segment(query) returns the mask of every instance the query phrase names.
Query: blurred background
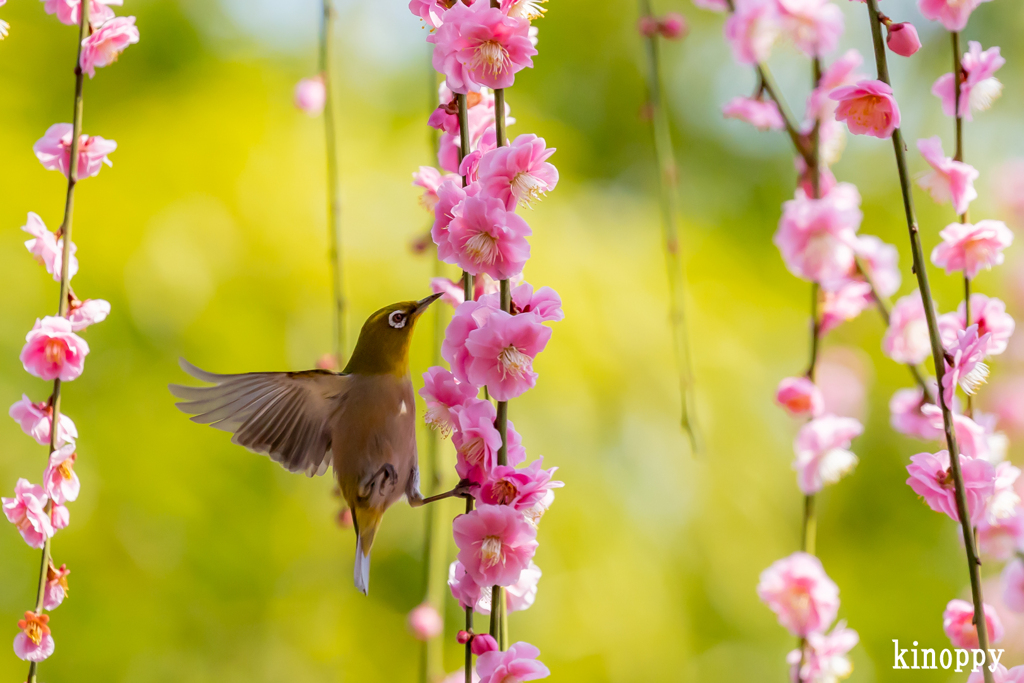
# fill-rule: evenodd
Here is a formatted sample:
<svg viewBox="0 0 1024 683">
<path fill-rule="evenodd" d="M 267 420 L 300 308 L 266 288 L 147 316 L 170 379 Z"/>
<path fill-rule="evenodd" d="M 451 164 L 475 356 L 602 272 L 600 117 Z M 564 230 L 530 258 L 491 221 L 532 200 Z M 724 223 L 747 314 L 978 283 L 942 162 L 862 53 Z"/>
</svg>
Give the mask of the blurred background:
<svg viewBox="0 0 1024 683">
<path fill-rule="evenodd" d="M 70 598 L 52 617 L 57 653 L 41 667 L 42 680 L 142 683 L 416 680 L 421 647 L 406 630 L 406 615 L 422 598 L 423 510 L 393 507 L 376 541 L 370 597 L 352 588 L 353 533 L 334 523 L 340 508 L 329 477 L 307 480 L 230 444 L 225 434 L 187 422 L 165 387 L 183 379 L 178 356 L 220 372 L 306 369 L 331 348 L 322 123 L 292 105 L 293 84 L 315 72 L 319 3 L 314 0 L 127 0 L 118 13 L 137 15 L 142 40 L 85 86 L 85 132 L 117 140 L 112 167 L 78 187 L 74 234 L 82 269 L 73 282 L 78 296 L 109 299 L 114 313 L 85 334 L 92 349 L 84 376 L 67 387 L 63 408 L 78 423 L 81 496 L 71 507 L 72 525 L 54 540 L 54 559 L 72 569 Z M 567 484 L 541 526 L 537 561 L 544 573 L 534 608 L 511 616 L 512 637 L 537 644 L 556 681 L 783 681 L 792 640 L 754 595 L 759 571 L 797 548 L 802 504 L 790 465 L 797 424 L 771 402 L 777 381 L 806 367 L 809 285 L 790 277 L 770 239 L 796 179 L 787 138 L 720 118 L 721 104 L 754 88 L 753 73 L 732 63 L 721 36 L 721 18 L 675 0 L 655 2 L 656 12 L 682 11 L 693 27 L 687 40 L 664 45 L 665 78 L 679 164 L 690 327 L 705 453 L 695 458 L 679 428 L 650 129 L 642 117 L 645 69 L 634 4 L 617 0 L 552 0 L 540 26 L 540 54 L 507 94 L 516 122 L 509 134 L 536 133 L 558 148 L 559 188 L 527 215 L 534 232 L 527 279 L 559 290 L 567 317 L 538 361 L 539 386 L 510 407 L 531 457 L 541 454 Z M 856 473 L 821 496 L 818 553 L 842 592 L 841 617 L 860 633 L 853 681 L 963 680 L 947 672 L 891 671 L 892 638 L 947 648 L 940 615 L 949 599 L 965 596 L 967 574 L 955 524 L 925 508 L 904 483 L 909 455 L 928 448 L 890 430 L 886 403 L 910 375 L 880 354 L 881 320 L 871 310 L 828 336 L 821 373 L 835 408 L 865 420 Z M 351 339 L 366 316 L 386 303 L 426 295 L 434 260 L 409 248 L 429 223 L 409 176 L 421 164 L 433 164 L 426 118 L 437 99 L 424 32 L 403 1 L 338 2 L 336 98 L 340 109 L 344 247 Z M 76 29 L 61 25 L 34 0 L 14 0 L 1 11 L 13 30 L 0 47 L 0 292 L 0 401 L 46 400 L 50 386 L 24 373 L 17 356 L 33 320 L 55 310 L 58 288 L 22 247 L 26 212 L 35 210 L 52 229 L 61 223 L 65 181 L 36 161 L 31 146 L 53 122 L 70 121 Z M 964 38 L 1004 48 L 1003 98 L 966 127 L 966 158 L 982 171 L 972 215 L 1014 219 L 998 202 L 999 165 L 1024 154 L 1022 4 L 1003 0 L 977 10 Z M 914 59 L 891 58 L 908 139 L 940 134 L 950 150 L 952 125 L 928 91 L 950 63 L 948 36 L 922 19 L 911 0 L 886 0 L 890 17 L 916 22 L 926 46 Z M 862 231 L 898 245 L 905 282 L 900 294 L 912 291 L 907 244 L 890 145 L 870 138 L 851 139 L 835 175 L 860 187 L 866 212 Z M 0 531 L 0 639 L 15 636 L 15 621 L 33 601 L 39 554 L 6 525 Z M 12 420 L 0 421 L 0 490 L 9 493 L 18 477 L 40 480 L 45 454 Z M 1024 263 L 1015 244 L 1004 268 L 978 277 L 976 290 L 1007 298 L 1014 315 L 1024 316 Z M 771 62 L 792 107 L 799 112 L 810 87 L 808 62 L 783 45 Z M 872 63 L 864 5 L 839 0 L 848 20 L 842 48 L 858 47 Z M 953 215 L 917 190 L 926 254 Z M 457 605 L 447 598 L 446 670 L 461 667 Z M 998 382 L 1024 371 L 1024 344 L 1017 344 L 993 368 Z M 414 340 L 413 377 L 430 365 L 432 338 L 425 326 Z M 960 281 L 932 272 L 943 311 L 960 300 Z M 1023 663 L 1024 626 L 1007 623 L 1010 664 Z M 0 679 L 21 680 L 27 666 L 0 649 Z"/>
</svg>

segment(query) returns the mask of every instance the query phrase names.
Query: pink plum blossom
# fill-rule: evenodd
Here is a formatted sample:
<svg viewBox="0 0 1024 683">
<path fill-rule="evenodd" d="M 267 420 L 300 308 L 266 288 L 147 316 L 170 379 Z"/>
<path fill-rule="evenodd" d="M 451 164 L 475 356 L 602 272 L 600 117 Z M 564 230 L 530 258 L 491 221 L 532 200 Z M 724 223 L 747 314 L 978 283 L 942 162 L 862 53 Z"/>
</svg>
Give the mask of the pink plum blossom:
<svg viewBox="0 0 1024 683">
<path fill-rule="evenodd" d="M 489 400 L 470 398 L 461 405 L 450 410 L 454 418 L 455 431 L 452 440 L 457 452 L 456 471 L 462 479 L 480 483 L 486 480 L 488 472 L 497 466 L 497 453 L 502 443 L 501 435 L 495 427 L 496 409 Z"/>
<path fill-rule="evenodd" d="M 94 77 L 96 68 L 108 66 L 116 61 L 118 57 L 128 46 L 139 42 L 140 35 L 133 16 L 126 17 L 116 17 L 105 22 L 91 33 L 82 43 L 80 58 L 80 64 L 83 71 L 89 74 L 90 78 Z"/>
<path fill-rule="evenodd" d="M 467 369 L 471 356 L 466 347 L 466 341 L 470 333 L 482 326 L 498 309 L 478 301 L 465 301 L 458 306 L 446 330 L 445 337 L 441 347 L 442 358 L 447 361 L 455 378 L 461 383 L 466 384 L 470 383 L 467 374 Z"/>
<path fill-rule="evenodd" d="M 418 171 L 412 174 L 413 180 L 412 185 L 424 189 L 420 199 L 420 204 L 429 211 L 434 212 L 439 199 L 438 194 L 438 190 L 441 184 L 446 180 L 450 180 L 454 183 L 461 183 L 461 179 L 454 175 L 442 174 L 435 168 L 427 166 L 420 166 Z"/>
<path fill-rule="evenodd" d="M 822 199 L 807 198 L 798 192 L 795 198 L 784 203 L 783 210 L 773 241 L 779 249 L 788 269 L 797 277 L 824 284 L 842 282 L 855 265 L 854 243 L 863 213 L 858 209 L 859 195 L 854 187 L 841 183 Z M 852 202 L 851 195 L 856 197 L 856 203 Z"/>
<path fill-rule="evenodd" d="M 887 26 L 887 36 L 886 41 L 888 46 L 891 51 L 900 56 L 909 57 L 916 53 L 922 46 L 918 33 L 914 25 L 908 22 L 903 22 L 899 23 L 893 23 Z"/>
<path fill-rule="evenodd" d="M 448 226 L 448 238 L 453 249 L 455 262 L 466 271 L 474 275 L 485 273 L 496 280 L 506 279 L 521 272 L 530 255 L 530 248 L 526 239 L 531 233 L 529 226 L 522 218 L 507 210 L 502 200 L 478 195 L 467 198 L 452 210 L 453 217 Z"/>
<path fill-rule="evenodd" d="M 804 494 L 809 495 L 819 492 L 825 485 L 834 484 L 856 467 L 859 459 L 849 450 L 852 439 L 860 435 L 863 430 L 861 423 L 856 419 L 831 415 L 823 415 L 812 420 L 802 427 L 795 440 L 794 447 L 796 458 L 793 465 L 798 473 L 798 486 Z"/>
<path fill-rule="evenodd" d="M 447 7 L 439 0 L 410 0 L 408 7 L 412 14 L 422 19 L 425 25 L 433 29 L 440 27 L 443 22 L 443 16 L 447 11 Z"/>
<path fill-rule="evenodd" d="M 707 10 L 720 13 L 724 13 L 729 11 L 727 0 L 693 0 L 693 3 L 696 7 Z"/>
<path fill-rule="evenodd" d="M 73 468 L 76 458 L 75 445 L 70 443 L 51 453 L 43 478 L 43 485 L 49 499 L 58 504 L 76 500 L 80 491 L 80 484 L 79 479 Z"/>
<path fill-rule="evenodd" d="M 101 299 L 88 299 L 83 301 L 75 299 L 71 304 L 68 314 L 68 319 L 71 324 L 72 331 L 76 332 L 81 331 L 94 324 L 101 322 L 107 318 L 111 309 L 109 302 Z"/>
<path fill-rule="evenodd" d="M 551 335 L 551 330 L 543 325 L 539 317 L 532 314 L 511 315 L 502 311 L 495 311 L 488 318 L 485 324 L 469 333 L 464 345 L 471 356 L 467 368 L 468 380 L 474 385 L 487 387 L 491 397 L 499 401 L 504 401 L 517 397 L 535 385 L 538 374 L 533 371 L 533 361 L 545 347 Z"/>
<path fill-rule="evenodd" d="M 52 125 L 46 132 L 43 137 L 34 144 L 33 149 L 38 159 L 47 170 L 58 170 L 67 177 L 70 170 L 70 159 L 73 131 L 72 124 L 61 123 Z M 90 136 L 82 134 L 79 141 L 77 178 L 82 179 L 95 176 L 99 173 L 103 165 L 113 166 L 108 157 L 117 147 L 117 142 L 97 136 Z"/>
<path fill-rule="evenodd" d="M 549 668 L 537 660 L 540 652 L 536 647 L 524 642 L 517 642 L 510 646 L 508 650 L 503 652 L 499 650 L 488 652 L 480 656 L 477 662 L 476 671 L 480 678 L 480 683 L 516 683 L 537 680 L 547 678 L 550 674 Z"/>
<path fill-rule="evenodd" d="M 55 532 L 63 529 L 67 527 L 70 521 L 70 512 L 66 506 L 51 501 L 50 520 Z"/>
<path fill-rule="evenodd" d="M 34 403 L 23 393 L 22 399 L 11 406 L 9 410 L 10 417 L 20 424 L 23 431 L 34 439 L 41 445 L 49 445 L 52 426 L 52 409 L 48 402 Z M 78 438 L 77 428 L 72 420 L 67 415 L 61 414 L 58 424 L 56 443 L 58 448 L 69 442 L 72 442 Z"/>
<path fill-rule="evenodd" d="M 1014 487 L 1021 474 L 1021 470 L 1010 463 L 1005 461 L 998 463 L 995 467 L 995 477 L 993 495 L 989 498 L 986 513 L 989 523 L 995 523 L 1003 519 L 1008 519 L 1016 515 L 1022 500 Z"/>
<path fill-rule="evenodd" d="M 828 0 L 776 0 L 780 11 L 782 29 L 791 39 L 797 48 L 809 57 L 819 57 L 831 51 L 836 47 L 844 29 L 843 14 L 839 7 Z"/>
<path fill-rule="evenodd" d="M 947 357 L 945 361 L 945 371 L 942 378 L 943 397 L 947 406 L 952 404 L 956 386 L 959 385 L 967 395 L 973 395 L 987 379 L 989 372 L 988 366 L 983 362 L 991 337 L 991 332 L 978 337 L 978 324 L 973 324 L 965 331 L 958 331 L 956 342 L 947 347 Z"/>
<path fill-rule="evenodd" d="M 27 610 L 24 620 L 18 620 L 18 626 L 22 631 L 15 637 L 13 646 L 16 656 L 25 661 L 40 662 L 48 658 L 53 653 L 55 644 L 48 626 L 49 616 L 45 614 L 38 614 Z"/>
<path fill-rule="evenodd" d="M 1011 516 L 992 520 L 987 517 L 977 526 L 977 536 L 978 546 L 982 554 L 1001 562 L 1009 560 L 1017 551 L 1024 551 L 1024 508 L 1018 506 Z"/>
<path fill-rule="evenodd" d="M 47 498 L 42 486 L 34 486 L 22 478 L 17 481 L 14 498 L 0 498 L 4 513 L 8 520 L 16 526 L 27 544 L 34 548 L 42 548 L 46 539 L 52 537 L 54 533 L 54 529 L 45 509 Z"/>
<path fill-rule="evenodd" d="M 774 130 L 781 130 L 785 128 L 785 123 L 775 101 L 740 96 L 734 98 L 724 105 L 722 111 L 725 118 L 737 119 L 748 123 L 761 131 Z"/>
<path fill-rule="evenodd" d="M 433 209 L 435 215 L 435 219 L 431 229 L 431 238 L 437 246 L 438 259 L 447 263 L 456 264 L 458 257 L 455 247 L 451 242 L 449 229 L 457 208 L 461 211 L 462 202 L 469 196 L 475 195 L 478 190 L 478 185 L 473 184 L 464 189 L 461 185 L 461 180 L 455 176 L 451 176 L 442 180 L 434 192 L 436 199 Z"/>
<path fill-rule="evenodd" d="M 32 211 L 27 214 L 27 221 L 22 230 L 32 235 L 32 239 L 26 241 L 25 246 L 33 256 L 53 277 L 55 281 L 60 282 L 63 268 L 63 252 L 64 240 L 48 230 L 40 217 Z M 79 265 L 75 253 L 78 247 L 72 242 L 70 246 L 69 265 L 69 281 L 77 273 Z"/>
<path fill-rule="evenodd" d="M 1003 600 L 1007 607 L 1015 612 L 1024 613 L 1024 560 L 1018 558 L 1007 564 L 1002 573 Z M 1024 673 L 1024 667 L 1018 668 Z"/>
<path fill-rule="evenodd" d="M 536 315 L 544 322 L 554 322 L 561 321 L 564 317 L 560 297 L 554 289 L 545 286 L 535 290 L 529 283 L 523 282 L 511 289 L 512 309 L 513 314 L 530 313 Z"/>
<path fill-rule="evenodd" d="M 906 482 L 928 505 L 934 511 L 946 514 L 955 521 L 959 521 L 955 495 L 955 489 L 948 451 L 942 450 L 935 454 L 920 453 L 911 457 L 911 465 L 906 466 L 910 476 Z M 960 461 L 970 519 L 971 523 L 976 525 L 984 518 L 987 500 L 994 490 L 995 470 L 991 464 L 981 459 L 974 459 L 961 455 Z"/>
<path fill-rule="evenodd" d="M 450 565 L 448 583 L 453 595 L 463 609 L 472 606 L 478 614 L 490 614 L 492 594 L 489 586 L 484 589 L 477 585 L 468 574 L 461 562 L 455 561 Z M 506 604 L 508 612 L 522 611 L 530 608 L 535 601 L 542 572 L 538 566 L 532 562 L 521 572 L 519 580 L 514 584 L 506 587 Z"/>
<path fill-rule="evenodd" d="M 70 321 L 64 318 L 49 316 L 35 322 L 33 329 L 26 335 L 26 343 L 21 352 L 20 359 L 28 373 L 45 380 L 59 379 L 64 382 L 71 381 L 81 375 L 84 369 L 84 360 L 89 351 L 88 343 L 73 332 Z"/>
<path fill-rule="evenodd" d="M 540 199 L 548 192 L 554 189 L 558 181 L 558 170 L 546 160 L 555 152 L 555 148 L 547 148 L 544 139 L 531 134 L 517 136 L 511 144 L 488 151 L 481 157 L 478 170 L 478 176 L 482 194 L 502 200 L 507 211 L 514 211 L 517 205 L 530 206 L 532 202 Z"/>
<path fill-rule="evenodd" d="M 68 594 L 68 584 L 67 577 L 70 572 L 63 563 L 58 569 L 54 564 L 51 559 L 47 569 L 47 577 L 44 592 L 44 609 L 51 611 L 60 605 Z"/>
<path fill-rule="evenodd" d="M 816 381 L 824 397 L 826 414 L 862 419 L 865 413 L 867 390 L 867 385 L 870 381 L 872 368 L 864 352 L 860 348 L 845 346 L 832 346 L 821 353 L 817 364 Z"/>
<path fill-rule="evenodd" d="M 823 290 L 818 333 L 823 335 L 834 329 L 843 323 L 854 319 L 874 303 L 870 284 L 862 280 L 856 279 L 848 279 L 838 284 L 830 283 L 830 289 Z"/>
<path fill-rule="evenodd" d="M 934 428 L 932 419 L 923 413 L 923 409 L 929 405 L 925 402 L 923 391 L 919 388 L 897 390 L 889 402 L 890 414 L 890 424 L 897 432 L 924 440 L 936 440 L 941 438 L 943 434 L 942 430 Z"/>
<path fill-rule="evenodd" d="M 735 60 L 740 64 L 751 65 L 767 60 L 774 44 L 781 33 L 782 27 L 779 6 L 775 0 L 734 0 L 735 10 L 726 21 L 724 29 L 725 37 L 731 48 Z"/>
<path fill-rule="evenodd" d="M 799 377 L 788 377 L 781 380 L 777 388 L 775 400 L 777 404 L 781 406 L 791 415 L 795 417 L 807 416 L 816 417 L 824 411 L 824 399 L 820 390 L 813 381 L 806 377 Z"/>
<path fill-rule="evenodd" d="M 982 220 L 975 224 L 967 223 L 951 223 L 939 233 L 943 241 L 934 248 L 931 254 L 931 260 L 936 266 L 944 268 L 947 274 L 958 271 L 963 271 L 965 276 L 973 280 L 982 269 L 990 269 L 995 265 L 1001 265 L 1004 260 L 1003 250 L 1013 243 L 1013 234 L 1002 221 L 992 220 Z"/>
<path fill-rule="evenodd" d="M 78 25 L 80 21 L 81 0 L 44 0 L 44 9 L 47 14 L 56 14 L 57 20 L 66 25 Z M 110 9 L 110 5 L 119 6 L 123 5 L 123 0 L 90 0 L 89 15 L 89 22 L 94 26 L 98 26 L 115 17 L 114 11 Z"/>
<path fill-rule="evenodd" d="M 937 79 L 932 88 L 932 94 L 940 98 L 943 110 L 946 115 L 952 117 L 957 115 L 969 121 L 973 120 L 973 112 L 987 110 L 1001 94 L 1003 85 L 993 74 L 1006 63 L 1001 55 L 999 46 L 982 51 L 981 44 L 975 41 L 969 41 L 969 52 L 963 56 L 962 65 L 964 77 L 962 78 L 959 105 L 955 107 L 955 79 L 953 73 L 947 73 Z"/>
<path fill-rule="evenodd" d="M 436 607 L 428 602 L 423 602 L 410 612 L 407 619 L 409 629 L 417 640 L 426 641 L 441 635 L 444 629 L 444 622 Z"/>
<path fill-rule="evenodd" d="M 483 588 L 470 576 L 465 567 L 460 561 L 456 560 L 449 566 L 448 585 L 453 597 L 459 604 L 461 609 L 473 608 L 479 611 L 477 607 L 484 595 L 490 593 L 490 587 Z"/>
<path fill-rule="evenodd" d="M 884 353 L 895 362 L 911 364 L 921 363 L 931 355 L 930 339 L 925 312 L 919 290 L 898 299 L 891 309 L 888 329 L 883 337 L 882 346 Z"/>
<path fill-rule="evenodd" d="M 968 458 L 981 458 L 989 460 L 989 453 L 988 436 L 984 427 L 968 416 L 957 413 L 953 415 L 954 432 L 957 440 L 960 452 Z M 929 420 L 936 440 L 941 439 L 944 435 L 944 420 L 941 409 L 936 404 L 926 404 L 920 408 L 920 413 Z"/>
<path fill-rule="evenodd" d="M 508 505 L 519 511 L 527 510 L 543 500 L 550 489 L 564 487 L 564 482 L 553 481 L 554 474 L 558 468 L 542 469 L 543 458 L 539 458 L 520 470 L 510 466 L 497 466 L 487 472 L 487 476 L 478 491 L 478 499 L 481 503 L 491 505 Z"/>
<path fill-rule="evenodd" d="M 797 637 L 806 637 L 810 634 L 824 632 L 835 619 L 839 606 L 839 590 L 835 583 L 827 576 L 819 559 L 805 552 L 798 552 L 779 560 L 761 573 L 757 591 L 758 596 L 777 616 L 780 624 Z"/>
<path fill-rule="evenodd" d="M 491 7 L 490 0 L 475 0 L 470 6 L 457 2 L 444 14 L 442 26 L 426 39 L 434 44 L 433 63 L 435 70 L 445 75 L 448 88 L 457 93 L 476 91 L 482 86 L 493 88 L 507 88 L 513 84 L 515 73 L 524 68 L 533 66 L 532 56 L 538 54 L 529 37 L 530 24 L 528 20 L 505 15 L 500 9 Z"/>
<path fill-rule="evenodd" d="M 508 506 L 481 505 L 472 512 L 456 517 L 453 523 L 453 533 L 459 550 L 458 558 L 476 583 L 483 586 L 510 586 L 519 580 L 520 574 L 528 565 L 536 550 L 536 529 L 528 523 L 521 513 Z"/>
<path fill-rule="evenodd" d="M 866 266 L 872 281 L 880 297 L 890 297 L 898 291 L 902 280 L 898 262 L 899 256 L 897 248 L 893 245 L 884 242 L 879 238 L 873 235 L 858 235 L 854 248 L 857 255 Z"/>
<path fill-rule="evenodd" d="M 834 89 L 829 98 L 839 103 L 834 114 L 837 120 L 846 122 L 851 133 L 857 135 L 867 135 L 879 138 L 889 138 L 900 125 L 900 112 L 891 87 L 879 80 L 863 80 L 854 85 Z"/>
<path fill-rule="evenodd" d="M 294 104 L 300 110 L 313 117 L 318 116 L 322 113 L 326 103 L 326 89 L 324 80 L 321 74 L 313 77 L 301 79 L 296 85 L 294 92 Z"/>
<path fill-rule="evenodd" d="M 943 614 L 943 630 L 956 648 L 969 649 L 977 649 L 979 645 L 977 630 L 973 622 L 974 616 L 974 605 L 964 600 L 954 599 L 949 602 Z M 996 644 L 1002 639 L 1004 632 L 1003 626 L 995 610 L 989 604 L 984 604 L 983 608 L 990 644 Z"/>
<path fill-rule="evenodd" d="M 787 655 L 787 661 L 791 667 L 791 680 L 806 683 L 835 683 L 846 678 L 852 673 L 853 667 L 847 654 L 859 643 L 859 636 L 856 631 L 847 627 L 845 621 L 839 621 L 829 634 L 816 632 L 808 634 L 805 649 L 794 649 Z"/>
<path fill-rule="evenodd" d="M 1002 300 L 979 293 L 972 293 L 970 297 L 970 316 L 972 324 L 978 325 L 978 335 L 990 335 L 984 354 L 988 356 L 1003 354 L 1015 329 L 1015 321 L 1006 311 L 1006 305 Z M 956 312 L 942 315 L 938 320 L 940 334 L 944 347 L 951 348 L 957 344 L 957 333 L 964 331 L 966 319 L 966 303 L 961 302 Z"/>
<path fill-rule="evenodd" d="M 933 170 L 918 179 L 918 184 L 929 192 L 934 200 L 939 203 L 952 202 L 955 213 L 965 214 L 969 205 L 978 196 L 973 184 L 980 174 L 973 166 L 944 156 L 940 136 L 930 138 L 917 140 L 917 147 Z"/>
<path fill-rule="evenodd" d="M 989 0 L 918 0 L 918 6 L 922 14 L 926 18 L 933 21 L 939 21 L 949 31 L 960 31 L 966 27 L 971 13 L 983 2 L 987 2 Z"/>
<path fill-rule="evenodd" d="M 996 193 L 999 206 L 1010 214 L 1017 223 L 1024 225 L 1024 159 L 1013 159 L 1001 165 L 996 172 Z"/>
<path fill-rule="evenodd" d="M 477 397 L 477 388 L 471 385 L 459 383 L 451 372 L 441 367 L 433 366 L 423 376 L 425 386 L 418 391 L 426 403 L 427 410 L 425 416 L 425 422 L 433 428 L 438 430 L 443 436 L 447 436 L 455 426 L 455 419 L 452 413 L 452 409 L 464 406 L 468 400 Z"/>
</svg>

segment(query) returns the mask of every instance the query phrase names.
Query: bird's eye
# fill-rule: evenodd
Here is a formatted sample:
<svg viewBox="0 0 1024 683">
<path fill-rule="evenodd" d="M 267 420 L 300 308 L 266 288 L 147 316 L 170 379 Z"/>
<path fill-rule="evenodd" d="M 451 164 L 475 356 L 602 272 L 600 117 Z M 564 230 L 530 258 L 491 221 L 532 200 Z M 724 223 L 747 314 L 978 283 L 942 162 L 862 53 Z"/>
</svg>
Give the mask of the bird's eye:
<svg viewBox="0 0 1024 683">
<path fill-rule="evenodd" d="M 388 318 L 389 325 L 395 329 L 399 329 L 404 327 L 407 321 L 407 315 L 402 311 L 393 311 Z"/>
</svg>

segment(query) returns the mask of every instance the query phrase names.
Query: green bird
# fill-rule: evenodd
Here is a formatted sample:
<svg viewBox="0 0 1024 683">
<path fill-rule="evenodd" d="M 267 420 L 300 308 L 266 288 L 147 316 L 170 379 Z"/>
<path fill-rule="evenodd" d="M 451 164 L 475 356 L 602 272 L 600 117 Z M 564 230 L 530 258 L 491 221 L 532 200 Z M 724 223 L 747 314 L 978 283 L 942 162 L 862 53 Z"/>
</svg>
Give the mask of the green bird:
<svg viewBox="0 0 1024 683">
<path fill-rule="evenodd" d="M 415 424 L 416 406 L 409 366 L 409 348 L 416 321 L 440 293 L 416 301 L 399 302 L 376 311 L 364 324 L 349 362 L 341 373 L 317 369 L 298 372 L 262 372 L 238 374 L 216 374 L 203 371 L 181 358 L 180 365 L 192 377 L 213 384 L 202 388 L 170 384 L 171 394 L 183 400 L 175 404 L 195 422 L 233 433 L 232 442 L 269 457 L 292 472 L 304 472 L 307 476 L 322 475 L 332 463 L 341 492 L 352 511 L 356 538 L 354 581 L 361 593 L 368 593 L 370 554 L 384 512 L 404 495 L 413 507 L 444 498 L 468 495 L 468 483 L 462 482 L 451 491 L 425 499 L 420 492 Z"/>
</svg>

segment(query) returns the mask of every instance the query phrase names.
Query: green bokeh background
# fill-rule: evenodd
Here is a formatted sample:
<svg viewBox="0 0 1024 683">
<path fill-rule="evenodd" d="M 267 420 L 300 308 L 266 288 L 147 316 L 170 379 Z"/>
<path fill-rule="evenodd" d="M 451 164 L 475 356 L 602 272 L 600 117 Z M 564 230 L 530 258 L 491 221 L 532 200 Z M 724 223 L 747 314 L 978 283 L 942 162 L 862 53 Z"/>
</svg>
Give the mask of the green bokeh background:
<svg viewBox="0 0 1024 683">
<path fill-rule="evenodd" d="M 406 613 L 422 599 L 423 511 L 400 504 L 389 513 L 375 547 L 371 595 L 365 599 L 351 587 L 352 533 L 337 527 L 331 479 L 297 477 L 229 443 L 225 434 L 191 424 L 175 410 L 165 384 L 182 379 L 178 355 L 217 371 L 308 368 L 330 345 L 322 124 L 293 109 L 293 83 L 315 70 L 316 2 L 128 0 L 120 13 L 137 15 L 143 40 L 86 84 L 85 131 L 118 141 L 112 167 L 78 188 L 74 234 L 82 269 L 73 282 L 80 296 L 109 299 L 113 315 L 85 334 L 92 348 L 83 377 L 67 387 L 63 406 L 78 424 L 82 497 L 71 506 L 72 525 L 54 540 L 54 558 L 72 568 L 70 598 L 52 617 L 57 653 L 41 666 L 41 680 L 146 683 L 415 680 L 420 648 L 405 628 Z M 769 239 L 795 179 L 786 138 L 720 120 L 720 104 L 753 88 L 752 73 L 732 64 L 721 38 L 721 18 L 675 1 L 656 4 L 685 12 L 694 28 L 686 42 L 665 46 L 666 83 L 679 161 L 691 336 L 706 454 L 694 459 L 679 428 L 649 131 L 642 119 L 643 66 L 634 4 L 617 0 L 553 0 L 540 26 L 540 55 L 507 95 L 517 121 L 509 133 L 536 132 L 558 148 L 559 188 L 527 215 L 534 231 L 528 279 L 560 291 L 567 316 L 538 362 L 539 386 L 510 407 L 530 454 L 544 455 L 567 485 L 542 523 L 537 561 L 544 573 L 536 606 L 511 617 L 512 636 L 537 644 L 556 681 L 784 681 L 791 640 L 753 592 L 760 570 L 797 548 L 801 503 L 789 462 L 797 425 L 771 403 L 776 381 L 806 366 L 808 285 L 789 276 Z M 818 551 L 844 598 L 841 614 L 862 636 L 854 655 L 856 681 L 964 680 L 945 672 L 891 671 L 892 638 L 946 648 L 940 615 L 947 600 L 964 594 L 967 577 L 954 523 L 927 510 L 904 484 L 907 457 L 924 448 L 889 429 L 887 400 L 910 376 L 880 354 L 881 321 L 872 311 L 828 336 L 825 353 L 856 366 L 867 384 L 866 433 L 854 443 L 862 462 L 855 474 L 821 496 Z M 385 303 L 425 295 L 434 264 L 408 247 L 428 221 L 408 181 L 412 170 L 430 161 L 428 57 L 423 31 L 400 0 L 340 3 L 337 59 L 349 329 Z M 12 0 L 0 12 L 13 31 L 0 46 L 0 402 L 47 398 L 48 386 L 23 372 L 17 356 L 33 320 L 54 310 L 58 289 L 22 248 L 25 213 L 37 211 L 52 229 L 60 224 L 65 182 L 36 161 L 30 148 L 51 123 L 70 120 L 76 35 L 31 0 Z M 1004 47 L 1004 98 L 967 127 L 967 158 L 983 170 L 973 215 L 995 218 L 994 168 L 1023 151 L 1022 5 L 1001 0 L 978 9 L 964 37 Z M 950 62 L 948 39 L 907 0 L 887 0 L 886 12 L 917 23 L 927 47 L 911 60 L 892 58 L 909 140 L 941 133 L 949 151 L 952 127 L 928 89 Z M 911 276 L 891 149 L 884 141 L 850 139 L 836 174 L 859 185 L 864 197 L 864 231 L 899 245 L 905 281 Z M 18 615 L 32 604 L 38 557 L 9 526 L 0 528 L 0 640 L 14 637 Z M 0 490 L 10 492 L 18 476 L 39 481 L 46 455 L 9 420 L 0 422 Z M 807 62 L 783 46 L 772 59 L 780 82 L 796 109 L 809 90 Z M 840 0 L 848 19 L 843 45 L 870 54 L 864 6 Z M 977 289 L 1014 301 L 1015 245 L 1003 270 L 978 277 Z M 952 214 L 917 191 L 926 251 Z M 456 605 L 448 599 L 447 671 L 460 667 Z M 414 341 L 413 376 L 430 365 L 432 336 L 424 328 Z M 959 282 L 932 270 L 943 311 L 958 302 Z M 21 681 L 26 665 L 0 648 L 0 679 Z M 995 368 L 1004 377 L 1014 370 L 1013 352 Z M 1006 658 L 1024 664 L 1020 639 Z"/>
</svg>

